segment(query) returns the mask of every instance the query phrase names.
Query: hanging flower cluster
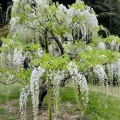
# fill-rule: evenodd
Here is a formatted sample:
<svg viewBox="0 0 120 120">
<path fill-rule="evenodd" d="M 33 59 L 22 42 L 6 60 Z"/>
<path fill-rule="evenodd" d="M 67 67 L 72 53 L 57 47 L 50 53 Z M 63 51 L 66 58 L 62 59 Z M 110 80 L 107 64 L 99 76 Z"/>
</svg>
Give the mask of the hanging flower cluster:
<svg viewBox="0 0 120 120">
<path fill-rule="evenodd" d="M 106 44 L 102 42 L 98 43 L 98 48 L 100 48 L 104 50 L 106 49 Z"/>
<path fill-rule="evenodd" d="M 32 97 L 33 110 L 35 119 L 36 119 L 38 112 L 39 98 L 39 82 L 40 78 L 43 74 L 45 71 L 45 69 L 44 69 L 39 66 L 38 68 L 34 68 L 34 70 L 32 72 L 30 80 L 30 90 Z"/>
<path fill-rule="evenodd" d="M 120 52 L 120 39 L 118 37 L 112 36 L 110 36 L 108 37 L 104 39 L 103 38 L 103 42 L 100 42 L 96 45 L 98 45 L 98 48 L 105 50 L 105 49 L 109 49 L 113 51 L 117 51 Z"/>
<path fill-rule="evenodd" d="M 12 58 L 13 60 L 13 55 L 10 53 L 8 53 L 6 57 L 6 58 L 9 64 L 10 62 L 11 64 Z"/>
<path fill-rule="evenodd" d="M 53 112 L 52 112 L 54 120 L 55 119 L 57 119 L 58 114 L 59 116 L 60 107 L 59 109 L 60 105 L 60 86 L 61 80 L 63 80 L 65 76 L 65 75 L 64 71 L 61 71 L 57 70 L 59 71 L 52 70 L 54 71 L 50 70 L 48 76 L 47 80 L 49 81 L 47 81 L 48 85 L 48 92 L 49 96 L 50 94 L 52 95 L 48 97 L 52 97 L 52 103 L 53 105 L 49 107 L 52 107 L 53 108 Z M 49 93 L 50 92 L 52 93 Z M 49 111 L 50 113 L 50 110 Z"/>
<path fill-rule="evenodd" d="M 107 75 L 111 83 L 112 81 L 113 83 L 114 71 L 115 73 L 115 68 L 114 64 L 107 64 L 106 67 L 107 71 Z"/>
<path fill-rule="evenodd" d="M 22 66 L 23 61 L 22 48 L 16 48 L 15 50 L 14 48 L 13 58 L 13 62 L 14 66 L 19 67 L 20 67 L 21 64 Z"/>
<path fill-rule="evenodd" d="M 60 111 L 60 89 L 61 81 L 64 80 L 64 79 L 66 75 L 64 70 L 60 71 L 61 70 L 52 70 L 50 69 L 48 74 L 47 75 L 47 83 L 48 87 L 47 85 L 48 91 L 48 99 L 49 99 L 51 103 L 48 104 L 48 109 L 49 107 L 48 112 L 49 114 L 51 111 L 53 119 L 56 120 L 58 115 L 59 115 Z"/>
<path fill-rule="evenodd" d="M 34 116 L 34 120 L 37 120 L 38 111 L 39 99 L 39 82 L 40 78 L 43 74 L 45 71 L 45 69 L 44 69 L 39 66 L 38 68 L 34 68 L 34 69 L 31 74 L 30 83 L 30 85 L 26 86 L 22 89 L 22 91 L 20 95 L 20 108 L 21 116 L 21 120 L 25 120 L 27 119 L 26 112 L 26 104 L 28 97 L 29 94 L 31 94 L 32 101 L 33 107 Z"/>
<path fill-rule="evenodd" d="M 120 83 L 120 59 L 115 63 L 117 63 L 116 67 L 117 65 L 117 72 L 116 73 L 118 77 L 119 85 Z"/>
<path fill-rule="evenodd" d="M 116 40 L 115 39 L 110 42 L 110 46 L 111 50 L 115 50 L 116 46 Z"/>
<path fill-rule="evenodd" d="M 43 50 L 39 48 L 37 51 L 38 56 L 41 57 L 42 57 L 42 56 L 44 52 Z"/>
<path fill-rule="evenodd" d="M 111 36 L 111 38 L 107 38 L 105 39 L 106 41 L 106 48 L 111 50 L 114 51 L 119 51 L 120 53 L 120 41 L 119 43 L 120 39 L 117 37 Z"/>
<path fill-rule="evenodd" d="M 99 84 L 102 85 L 104 85 L 105 80 L 107 80 L 108 79 L 106 73 L 104 69 L 101 65 L 96 65 L 93 69 L 93 71 L 98 79 L 99 80 Z"/>
<path fill-rule="evenodd" d="M 20 101 L 19 99 L 20 103 L 20 108 L 21 116 L 21 120 L 26 120 L 27 118 L 26 114 L 27 116 L 26 111 L 26 105 L 28 97 L 28 96 L 30 93 L 30 91 L 29 86 L 24 86 L 26 87 L 22 88 L 22 91 L 20 95 Z"/>
<path fill-rule="evenodd" d="M 78 72 L 77 66 L 72 62 L 71 61 L 68 65 L 68 69 L 70 73 L 70 74 L 72 77 L 74 81 L 78 86 L 78 90 L 79 90 L 76 97 L 77 97 L 77 99 L 78 105 L 80 105 L 82 100 L 82 103 L 86 108 L 88 101 L 88 87 L 87 82 L 85 76 Z M 81 102 L 80 100 L 81 97 Z M 79 107 L 81 106 L 79 106 L 77 106 Z"/>
<path fill-rule="evenodd" d="M 110 81 L 110 83 L 112 83 L 113 85 L 113 83 L 116 84 L 120 84 L 120 60 L 118 60 L 114 63 L 108 64 L 106 66 L 107 71 L 107 75 Z M 115 82 L 116 83 L 114 83 L 114 82 Z"/>
</svg>

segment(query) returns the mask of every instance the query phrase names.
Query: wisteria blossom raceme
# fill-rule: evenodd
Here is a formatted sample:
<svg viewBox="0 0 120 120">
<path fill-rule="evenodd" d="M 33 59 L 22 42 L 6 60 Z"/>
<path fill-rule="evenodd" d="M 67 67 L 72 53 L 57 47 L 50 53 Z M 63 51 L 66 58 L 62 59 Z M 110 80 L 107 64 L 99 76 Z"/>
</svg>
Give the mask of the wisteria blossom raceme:
<svg viewBox="0 0 120 120">
<path fill-rule="evenodd" d="M 51 85 L 48 84 L 48 92 L 51 91 L 52 93 L 52 99 L 53 107 L 52 105 L 53 111 L 53 118 L 56 119 L 57 119 L 57 115 L 59 114 L 60 108 L 59 109 L 60 105 L 60 84 L 63 79 L 64 79 L 65 75 L 65 71 L 61 71 L 57 70 L 59 71 L 53 70 L 54 71 L 50 70 L 48 75 L 46 76 L 48 76 L 47 80 L 49 80 L 46 82 L 50 82 Z M 52 88 L 51 86 L 52 84 Z"/>
<path fill-rule="evenodd" d="M 85 40 L 86 38 L 87 33 L 87 29 L 85 24 L 82 24 L 81 27 L 82 39 Z"/>
<path fill-rule="evenodd" d="M 117 62 L 117 72 L 116 72 L 118 79 L 118 84 L 120 84 L 120 58 Z"/>
<path fill-rule="evenodd" d="M 33 109 L 35 120 L 36 120 L 38 113 L 39 98 L 39 82 L 40 78 L 43 74 L 45 71 L 45 69 L 44 69 L 39 66 L 38 68 L 34 68 L 34 70 L 32 72 L 30 80 L 30 90 L 32 97 L 31 95 L 32 99 Z"/>
<path fill-rule="evenodd" d="M 29 86 L 24 86 L 26 87 L 22 88 L 22 91 L 20 95 L 20 101 L 19 99 L 20 103 L 20 108 L 21 116 L 21 120 L 26 120 L 27 118 L 26 109 L 26 105 L 28 97 L 28 96 L 30 93 L 30 91 Z"/>
<path fill-rule="evenodd" d="M 14 31 L 14 30 L 16 26 L 16 25 L 20 19 L 19 17 L 15 17 L 11 18 L 10 22 L 11 26 L 10 27 L 10 31 Z"/>
<path fill-rule="evenodd" d="M 46 0 L 35 0 L 36 4 L 37 6 L 38 4 L 37 8 L 38 6 L 43 4 L 43 1 L 45 4 Z"/>
<path fill-rule="evenodd" d="M 75 81 L 75 85 L 76 84 L 80 87 L 77 89 L 80 89 L 81 95 L 82 105 L 83 103 L 84 107 L 86 107 L 88 102 L 88 87 L 87 82 L 85 76 L 78 72 L 77 66 L 72 62 L 71 61 L 68 65 L 68 69 L 70 73 L 70 74 L 74 80 Z M 78 104 L 78 105 L 81 104 L 79 100 L 79 98 L 77 98 Z"/>
<path fill-rule="evenodd" d="M 21 64 L 22 66 L 23 61 L 22 48 L 15 48 L 14 51 L 13 58 L 13 62 L 14 66 L 19 67 Z"/>
<path fill-rule="evenodd" d="M 115 68 L 114 64 L 110 63 L 112 64 L 107 64 L 106 67 L 107 71 L 107 75 L 111 83 L 112 83 L 114 74 Z"/>
<path fill-rule="evenodd" d="M 112 83 L 112 84 L 114 83 L 116 85 L 116 84 L 120 84 L 120 60 L 119 59 L 115 63 L 108 64 L 106 65 L 106 69 L 107 69 L 107 75 L 109 79 L 111 84 Z M 114 80 L 116 80 L 114 81 Z M 114 82 L 115 82 L 115 83 Z"/>
<path fill-rule="evenodd" d="M 119 42 L 116 46 L 116 50 L 120 52 L 120 44 Z"/>
<path fill-rule="evenodd" d="M 38 56 L 41 57 L 43 56 L 41 55 L 45 52 L 43 50 L 39 48 L 37 52 Z"/>
<path fill-rule="evenodd" d="M 106 49 L 106 44 L 102 42 L 98 43 L 98 48 L 100 48 L 104 50 Z"/>
<path fill-rule="evenodd" d="M 116 51 L 120 52 L 120 39 L 118 37 L 114 36 L 109 36 L 111 37 L 105 38 L 106 44 L 106 48 L 112 50 L 112 51 Z M 105 44 L 105 43 L 104 42 L 104 44 Z"/>
<path fill-rule="evenodd" d="M 61 3 L 58 7 L 58 10 L 61 14 L 63 12 L 67 12 L 67 8 L 62 4 Z M 61 11 L 62 11 L 62 12 L 61 13 Z"/>
<path fill-rule="evenodd" d="M 68 69 L 70 73 L 70 75 L 73 75 L 78 73 L 78 70 L 76 65 L 72 62 L 71 61 L 68 65 Z"/>
<path fill-rule="evenodd" d="M 110 42 L 110 46 L 111 50 L 115 50 L 116 46 L 116 39 L 115 39 Z"/>
<path fill-rule="evenodd" d="M 11 62 L 13 57 L 12 54 L 8 53 L 8 56 L 7 54 L 6 59 L 9 61 L 7 62 Z"/>
<path fill-rule="evenodd" d="M 77 21 L 76 27 L 77 26 L 79 28 L 80 28 L 82 35 L 82 39 L 86 39 L 86 35 L 90 32 L 93 33 L 92 36 L 96 36 L 97 34 L 97 32 L 99 28 L 98 24 L 98 20 L 96 18 L 96 14 L 95 16 L 94 10 L 89 7 L 86 7 L 86 9 L 81 11 L 80 9 L 79 9 L 75 11 L 75 15 L 80 16 L 82 17 L 80 18 L 85 18 L 81 20 L 83 21 Z M 93 14 L 88 14 L 91 13 Z M 95 30 L 96 28 L 96 32 Z"/>
<path fill-rule="evenodd" d="M 104 69 L 101 65 L 96 65 L 93 69 L 94 72 L 96 76 L 99 80 L 99 84 L 102 85 L 104 85 L 105 80 L 108 79 L 108 78 Z"/>
</svg>

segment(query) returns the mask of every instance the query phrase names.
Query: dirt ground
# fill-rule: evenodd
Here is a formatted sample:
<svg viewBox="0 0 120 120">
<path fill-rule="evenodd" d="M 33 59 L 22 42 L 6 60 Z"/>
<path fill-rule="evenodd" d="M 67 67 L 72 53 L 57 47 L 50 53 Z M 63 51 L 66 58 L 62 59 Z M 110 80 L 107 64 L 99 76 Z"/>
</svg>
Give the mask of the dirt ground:
<svg viewBox="0 0 120 120">
<path fill-rule="evenodd" d="M 66 104 L 65 102 L 62 106 L 61 104 L 61 108 L 59 109 L 61 109 L 60 114 L 57 119 L 58 120 L 89 120 L 87 119 L 79 119 L 82 118 L 80 111 L 77 111 L 76 106 L 68 102 Z M 12 101 L 8 103 L 6 103 L 8 104 L 4 106 L 7 116 L 8 114 L 8 119 L 14 118 L 14 120 L 20 120 L 20 115 L 18 103 L 18 100 L 14 100 Z M 38 116 L 38 119 L 36 120 L 48 120 L 48 115 L 47 106 L 43 105 Z M 32 108 L 32 106 L 28 106 L 27 109 L 27 120 L 34 120 Z"/>
</svg>

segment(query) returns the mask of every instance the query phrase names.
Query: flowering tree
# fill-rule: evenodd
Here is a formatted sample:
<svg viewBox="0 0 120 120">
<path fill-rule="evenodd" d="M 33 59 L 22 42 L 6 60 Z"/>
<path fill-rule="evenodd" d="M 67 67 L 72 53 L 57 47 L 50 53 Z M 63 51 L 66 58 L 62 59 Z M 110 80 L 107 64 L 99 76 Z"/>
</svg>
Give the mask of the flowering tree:
<svg viewBox="0 0 120 120">
<path fill-rule="evenodd" d="M 38 107 L 41 107 L 44 96 L 48 93 L 48 98 L 49 120 L 56 119 L 59 112 L 59 107 L 60 97 L 59 95 L 60 87 L 63 87 L 69 80 L 73 81 L 74 86 L 76 94 L 76 99 L 78 104 L 78 108 L 82 111 L 84 111 L 88 101 L 88 90 L 86 76 L 91 81 L 90 77 L 94 75 L 97 77 L 100 82 L 100 84 L 104 84 L 105 79 L 111 78 L 110 69 L 113 73 L 113 69 L 109 67 L 114 64 L 120 64 L 119 60 L 118 60 L 120 56 L 119 52 L 120 40 L 118 37 L 110 36 L 109 38 L 103 39 L 97 36 L 97 33 L 100 27 L 99 27 L 97 19 L 93 9 L 85 5 L 82 1 L 78 0 L 73 4 L 67 8 L 63 5 L 58 3 L 54 3 L 49 0 L 14 0 L 14 2 L 12 10 L 12 14 L 10 22 L 10 33 L 6 38 L 2 38 L 3 43 L 1 48 L 0 59 L 1 63 L 0 66 L 0 70 L 1 82 L 5 84 L 10 84 L 16 82 L 20 82 L 26 85 L 24 89 L 23 87 L 20 97 L 20 101 L 21 119 L 26 119 L 26 103 L 29 94 L 31 94 L 34 114 L 34 118 L 37 120 Z M 116 76 L 120 77 L 120 67 L 114 69 L 117 69 Z M 103 65 L 108 66 L 106 70 Z"/>
</svg>

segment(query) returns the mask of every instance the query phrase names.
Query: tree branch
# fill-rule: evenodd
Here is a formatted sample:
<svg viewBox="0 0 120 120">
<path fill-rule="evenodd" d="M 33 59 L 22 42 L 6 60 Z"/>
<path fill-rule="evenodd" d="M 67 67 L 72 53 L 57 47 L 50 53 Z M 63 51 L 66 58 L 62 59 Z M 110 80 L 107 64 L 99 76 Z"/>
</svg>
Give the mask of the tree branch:
<svg viewBox="0 0 120 120">
<path fill-rule="evenodd" d="M 10 83 L 8 83 L 0 81 L 0 83 L 4 84 L 5 85 L 11 85 L 16 83 L 17 82 L 21 83 L 23 85 L 25 84 L 20 81 L 16 80 Z"/>
<path fill-rule="evenodd" d="M 49 53 L 48 47 L 47 34 L 47 30 L 46 28 L 44 35 L 44 42 L 46 53 Z"/>
<path fill-rule="evenodd" d="M 52 30 L 51 33 L 53 37 L 53 38 L 56 42 L 61 52 L 61 55 L 65 54 L 64 53 L 64 47 L 63 49 L 62 45 L 55 34 L 54 34 Z"/>
</svg>

